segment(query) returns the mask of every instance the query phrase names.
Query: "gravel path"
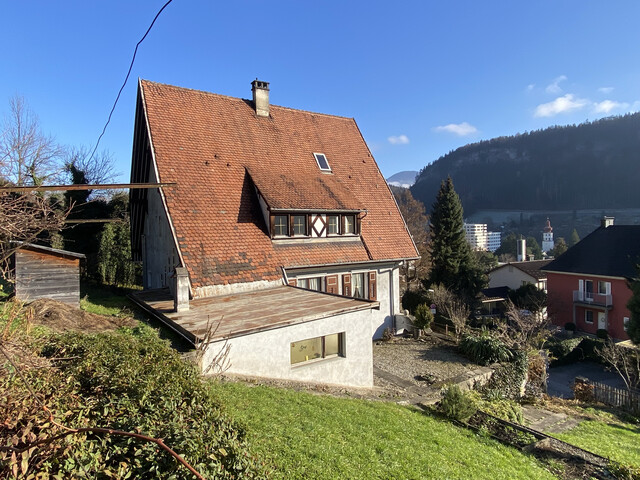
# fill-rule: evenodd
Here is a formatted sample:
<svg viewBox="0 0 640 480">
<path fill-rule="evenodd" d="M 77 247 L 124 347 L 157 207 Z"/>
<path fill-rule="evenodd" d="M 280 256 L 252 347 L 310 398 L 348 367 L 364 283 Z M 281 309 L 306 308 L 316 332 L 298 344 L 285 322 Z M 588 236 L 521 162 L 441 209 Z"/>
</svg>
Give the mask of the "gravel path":
<svg viewBox="0 0 640 480">
<path fill-rule="evenodd" d="M 395 338 L 386 342 L 375 342 L 373 349 L 373 357 L 374 367 L 408 381 L 417 386 L 423 386 L 445 381 L 478 368 L 475 364 L 471 363 L 464 357 L 457 353 L 455 346 L 438 338 L 429 336 L 417 340 L 413 339 Z M 375 376 L 374 385 L 382 387 L 390 387 L 385 379 Z"/>
</svg>

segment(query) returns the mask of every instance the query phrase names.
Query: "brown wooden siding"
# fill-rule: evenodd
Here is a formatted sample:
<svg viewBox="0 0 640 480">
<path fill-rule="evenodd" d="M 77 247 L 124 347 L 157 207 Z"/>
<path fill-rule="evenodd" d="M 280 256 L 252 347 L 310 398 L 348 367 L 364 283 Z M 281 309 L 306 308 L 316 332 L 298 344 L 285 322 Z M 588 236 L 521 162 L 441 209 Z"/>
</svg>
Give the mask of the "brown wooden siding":
<svg viewBox="0 0 640 480">
<path fill-rule="evenodd" d="M 79 307 L 79 259 L 72 259 L 44 253 L 24 250 L 18 250 L 15 255 L 15 295 L 18 300 L 31 301 L 41 298 L 49 298 Z"/>
</svg>

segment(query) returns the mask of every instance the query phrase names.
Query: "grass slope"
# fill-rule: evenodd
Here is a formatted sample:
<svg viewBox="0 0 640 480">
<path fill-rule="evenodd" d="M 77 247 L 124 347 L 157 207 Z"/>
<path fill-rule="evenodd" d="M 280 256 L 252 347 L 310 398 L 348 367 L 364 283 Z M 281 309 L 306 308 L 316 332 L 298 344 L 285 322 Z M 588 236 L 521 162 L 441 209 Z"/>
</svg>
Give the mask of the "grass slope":
<svg viewBox="0 0 640 480">
<path fill-rule="evenodd" d="M 640 468 L 640 428 L 637 424 L 625 423 L 612 414 L 605 412 L 588 409 L 594 418 L 586 420 L 567 432 L 555 434 L 553 436 L 597 454 L 625 464 L 630 464 Z"/>
<path fill-rule="evenodd" d="M 502 479 L 540 479 L 555 478 L 534 459 L 518 451 L 426 415 L 413 409 L 390 403 L 335 398 L 260 386 L 253 387 L 238 383 L 215 383 L 212 387 L 232 416 L 246 425 L 253 452 L 273 469 L 273 478 L 280 479 L 313 478 L 317 480 L 341 478 L 356 479 Z"/>
</svg>

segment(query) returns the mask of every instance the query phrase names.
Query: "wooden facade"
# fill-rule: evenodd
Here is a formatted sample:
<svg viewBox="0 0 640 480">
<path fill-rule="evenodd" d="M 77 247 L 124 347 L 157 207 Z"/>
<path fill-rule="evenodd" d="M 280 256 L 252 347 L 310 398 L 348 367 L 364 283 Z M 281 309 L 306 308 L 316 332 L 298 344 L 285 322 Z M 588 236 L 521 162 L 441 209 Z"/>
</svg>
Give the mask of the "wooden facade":
<svg viewBox="0 0 640 480">
<path fill-rule="evenodd" d="M 80 294 L 80 260 L 85 257 L 81 254 L 34 245 L 23 245 L 15 252 L 13 261 L 15 285 L 15 296 L 18 300 L 28 302 L 41 298 L 50 298 L 70 305 L 79 306 Z"/>
</svg>

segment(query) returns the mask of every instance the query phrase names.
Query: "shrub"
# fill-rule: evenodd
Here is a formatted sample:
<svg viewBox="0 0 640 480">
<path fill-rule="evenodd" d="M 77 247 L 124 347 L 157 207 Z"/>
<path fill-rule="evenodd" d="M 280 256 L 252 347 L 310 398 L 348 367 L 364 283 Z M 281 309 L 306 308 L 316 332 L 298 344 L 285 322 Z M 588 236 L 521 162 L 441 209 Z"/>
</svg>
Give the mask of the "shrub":
<svg viewBox="0 0 640 480">
<path fill-rule="evenodd" d="M 463 422 L 469 419 L 477 410 L 477 409 L 471 396 L 463 392 L 458 385 L 449 385 L 444 390 L 442 399 L 440 403 L 440 410 L 448 417 Z"/>
<path fill-rule="evenodd" d="M 414 314 L 418 306 L 425 303 L 429 301 L 427 294 L 427 292 L 420 290 L 406 290 L 402 297 L 402 308 L 408 310 L 410 314 Z"/>
<path fill-rule="evenodd" d="M 557 366 L 569 364 L 585 360 L 589 360 L 597 362 L 602 362 L 597 350 L 602 347 L 603 343 L 601 339 L 585 338 L 581 338 L 570 339 L 555 343 L 550 343 L 548 348 L 552 354 L 556 359 L 552 361 L 552 366 Z M 569 348 L 570 350 L 566 352 Z"/>
<path fill-rule="evenodd" d="M 527 376 L 529 364 L 527 353 L 520 351 L 511 352 L 512 360 L 507 363 L 503 363 L 496 368 L 490 380 L 480 390 L 486 397 L 494 399 L 506 398 L 513 399 L 522 398 L 522 387 Z"/>
<path fill-rule="evenodd" d="M 511 360 L 512 356 L 511 352 L 503 342 L 491 336 L 487 331 L 483 331 L 480 335 L 465 335 L 461 341 L 459 347 L 462 353 L 476 363 L 483 365 L 487 365 L 498 362 L 506 362 Z"/>
<path fill-rule="evenodd" d="M 430 305 L 424 303 L 419 305 L 416 309 L 414 314 L 415 318 L 415 326 L 420 329 L 424 329 L 429 328 L 434 318 L 433 314 L 431 312 Z"/>
<path fill-rule="evenodd" d="M 468 393 L 476 408 L 499 418 L 519 424 L 524 424 L 524 419 L 522 406 L 516 402 L 512 400 L 502 398 L 498 398 L 490 400 L 483 398 L 479 392 L 475 391 L 472 391 Z"/>
<path fill-rule="evenodd" d="M 88 336 L 76 333 L 51 336 L 41 352 L 52 362 L 52 367 L 39 370 L 36 375 L 28 371 L 30 383 L 56 420 L 70 427 L 103 427 L 137 433 L 163 440 L 206 478 L 258 478 L 263 476 L 255 459 L 248 455 L 244 431 L 225 415 L 212 392 L 202 381 L 195 367 L 182 360 L 176 352 L 152 330 L 147 327 L 123 332 Z M 176 460 L 154 444 L 119 435 L 82 433 L 69 435 L 60 440 L 40 446 L 23 457 L 24 477 L 38 471 L 48 478 L 72 478 L 79 470 L 92 478 L 129 478 L 192 479 L 193 475 L 178 464 Z M 0 441 L 5 444 L 15 441 L 19 447 L 36 440 L 30 432 L 37 432 L 38 439 L 52 437 L 62 430 L 49 424 L 41 408 L 30 400 L 30 394 L 17 376 L 11 375 L 0 379 L 0 391 L 7 392 L 8 403 L 0 407 L 0 417 L 7 420 L 0 434 Z M 7 473 L 4 453 L 0 453 L 0 477 Z M 29 411 L 24 408 L 25 403 L 35 405 Z"/>
<path fill-rule="evenodd" d="M 584 402 L 592 402 L 595 400 L 594 391 L 594 386 L 587 380 L 580 378 L 576 378 L 572 387 L 575 399 Z"/>
<path fill-rule="evenodd" d="M 597 338 L 599 338 L 605 340 L 609 337 L 608 332 L 606 329 L 598 329 L 596 333 Z"/>
<path fill-rule="evenodd" d="M 575 323 L 571 322 L 567 322 L 566 324 L 565 322 L 564 328 L 565 330 L 574 332 L 576 331 L 576 327 Z"/>
</svg>

